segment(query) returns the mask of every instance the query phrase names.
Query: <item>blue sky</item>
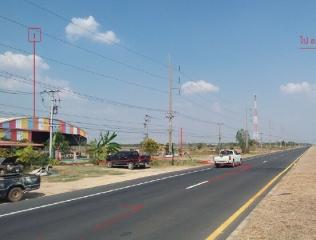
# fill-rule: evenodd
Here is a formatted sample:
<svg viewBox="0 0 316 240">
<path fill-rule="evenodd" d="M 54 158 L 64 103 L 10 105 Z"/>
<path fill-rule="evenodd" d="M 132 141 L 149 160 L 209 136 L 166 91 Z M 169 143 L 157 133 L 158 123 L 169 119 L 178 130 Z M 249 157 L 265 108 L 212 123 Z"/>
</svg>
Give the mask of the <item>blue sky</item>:
<svg viewBox="0 0 316 240">
<path fill-rule="evenodd" d="M 63 20 L 25 1 L 2 1 L 0 15 L 28 26 L 41 26 L 44 32 L 70 43 L 75 44 L 95 53 L 91 54 L 51 38 L 44 34 L 42 42 L 37 45 L 37 54 L 42 57 L 42 68 L 38 69 L 39 80 L 45 82 L 83 93 L 134 105 L 167 110 L 168 104 L 167 94 L 123 83 L 122 80 L 146 86 L 164 91 L 168 90 L 168 68 L 124 49 L 125 47 L 154 59 L 163 64 L 167 64 L 169 54 L 175 69 L 179 64 L 184 74 L 174 71 L 174 88 L 183 87 L 187 82 L 189 93 L 182 92 L 181 97 L 174 91 L 175 128 L 174 137 L 178 143 L 178 131 L 181 126 L 184 130 L 185 142 L 217 142 L 217 124 L 201 122 L 224 122 L 223 130 L 224 140 L 233 140 L 237 129 L 245 127 L 245 109 L 253 106 L 252 99 L 255 92 L 258 97 L 259 127 L 266 141 L 269 137 L 269 124 L 274 141 L 281 139 L 316 142 L 316 131 L 314 126 L 316 95 L 315 72 L 316 50 L 301 50 L 300 35 L 316 38 L 314 9 L 316 5 L 315 1 L 239 1 L 67 1 L 46 1 L 32 0 L 32 2 L 65 18 Z M 61 97 L 60 113 L 57 117 L 76 122 L 78 126 L 87 127 L 91 138 L 97 135 L 100 129 L 118 129 L 120 142 L 139 142 L 143 137 L 143 119 L 146 113 L 153 116 L 149 127 L 150 135 L 161 142 L 167 142 L 167 122 L 164 112 L 154 112 L 81 99 L 82 98 L 64 93 Z M 33 47 L 27 40 L 27 30 L 0 17 L 0 43 L 31 52 Z M 15 54 L 28 54 L 0 45 L 0 70 L 16 73 L 32 78 L 29 61 L 21 56 L 17 59 Z M 2 115 L 17 114 L 31 114 L 31 110 L 4 106 L 10 104 L 31 109 L 32 100 L 30 95 L 16 95 L 0 93 Z M 10 78 L 1 77 L 0 82 L 0 89 L 13 89 L 21 91 L 31 91 L 30 86 L 16 82 Z M 70 68 L 48 60 L 47 57 L 119 79 L 115 80 Z M 39 115 L 47 115 L 47 107 L 38 100 Z M 67 32 L 66 27 L 72 24 L 71 19 L 78 24 L 93 23 L 78 29 L 78 25 L 71 25 Z M 12 64 L 11 60 L 23 60 L 24 67 Z M 106 38 L 114 39 L 117 43 L 107 44 Z M 202 121 L 194 121 L 176 112 L 198 119 Z M 252 129 L 251 116 L 248 116 L 248 127 Z M 94 39 L 96 35 L 105 37 L 101 40 Z M 192 92 L 192 85 L 199 87 Z M 152 77 L 151 73 L 162 77 Z M 177 83 L 180 75 L 181 83 Z"/>
</svg>

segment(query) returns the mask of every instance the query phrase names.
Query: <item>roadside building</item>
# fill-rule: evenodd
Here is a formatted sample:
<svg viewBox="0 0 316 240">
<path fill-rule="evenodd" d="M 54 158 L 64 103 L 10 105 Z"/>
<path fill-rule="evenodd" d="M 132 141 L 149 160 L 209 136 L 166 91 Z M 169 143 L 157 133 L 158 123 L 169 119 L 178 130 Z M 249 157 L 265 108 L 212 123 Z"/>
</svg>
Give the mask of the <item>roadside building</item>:
<svg viewBox="0 0 316 240">
<path fill-rule="evenodd" d="M 19 143 L 26 143 L 41 144 L 37 146 L 44 146 L 44 144 L 48 142 L 49 138 L 49 118 L 37 117 L 27 117 L 0 118 L 0 138 L 3 146 L 15 146 Z M 87 134 L 83 129 L 61 120 L 54 120 L 53 124 L 54 128 L 54 132 L 58 132 L 62 133 L 71 146 L 76 146 L 84 144 L 87 142 Z"/>
</svg>

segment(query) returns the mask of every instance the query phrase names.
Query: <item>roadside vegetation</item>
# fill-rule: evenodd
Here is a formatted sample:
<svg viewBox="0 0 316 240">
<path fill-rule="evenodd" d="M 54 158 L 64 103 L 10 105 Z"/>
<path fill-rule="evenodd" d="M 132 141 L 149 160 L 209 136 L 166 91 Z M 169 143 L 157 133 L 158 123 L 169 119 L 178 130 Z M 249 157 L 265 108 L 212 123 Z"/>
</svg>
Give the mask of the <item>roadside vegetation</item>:
<svg viewBox="0 0 316 240">
<path fill-rule="evenodd" d="M 90 143 L 89 150 L 90 158 L 92 163 L 96 163 L 96 164 L 100 161 L 105 160 L 109 154 L 115 153 L 119 151 L 121 149 L 121 145 L 113 141 L 117 136 L 116 132 L 111 133 L 108 131 L 104 134 L 100 133 L 99 139 L 95 139 Z"/>
<path fill-rule="evenodd" d="M 53 166 L 53 174 L 43 178 L 50 182 L 65 182 L 78 180 L 83 178 L 96 177 L 107 175 L 117 175 L 126 174 L 120 169 L 110 169 L 105 167 L 105 162 L 109 154 L 113 154 L 121 150 L 135 150 L 139 151 L 143 154 L 151 156 L 151 168 L 163 168 L 175 166 L 196 166 L 208 163 L 218 154 L 219 149 L 234 149 L 242 153 L 244 157 L 294 147 L 298 144 L 291 142 L 259 143 L 251 140 L 248 132 L 241 128 L 236 134 L 236 142 L 217 144 L 195 143 L 187 143 L 180 147 L 174 144 L 172 148 L 173 154 L 168 156 L 169 148 L 168 144 L 161 144 L 152 138 L 148 138 L 138 144 L 128 145 L 122 145 L 116 142 L 117 133 L 108 131 L 101 133 L 98 138 L 93 140 L 88 144 L 79 147 L 84 153 L 82 158 L 81 153 L 77 159 L 67 157 L 72 155 L 75 151 L 61 133 L 55 133 L 53 137 L 53 148 L 56 155 L 54 159 L 49 159 L 47 151 L 48 145 L 43 149 L 28 147 L 22 148 L 0 149 L 0 157 L 18 156 L 18 162 L 24 165 L 25 172 L 28 172 L 36 168 L 44 167 L 48 165 Z M 248 144 L 245 143 L 248 138 Z"/>
<path fill-rule="evenodd" d="M 110 169 L 91 164 L 87 164 L 85 165 L 55 166 L 53 172 L 54 174 L 51 176 L 43 177 L 43 179 L 49 182 L 66 182 L 79 180 L 83 178 L 100 177 L 100 176 L 111 175 L 121 175 L 126 174 L 120 170 Z"/>
</svg>

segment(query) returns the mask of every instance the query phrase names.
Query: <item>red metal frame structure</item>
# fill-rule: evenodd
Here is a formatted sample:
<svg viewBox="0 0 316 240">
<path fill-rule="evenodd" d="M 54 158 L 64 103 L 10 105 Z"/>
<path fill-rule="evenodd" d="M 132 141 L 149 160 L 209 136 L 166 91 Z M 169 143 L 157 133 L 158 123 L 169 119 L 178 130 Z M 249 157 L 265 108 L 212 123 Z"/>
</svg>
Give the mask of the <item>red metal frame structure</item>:
<svg viewBox="0 0 316 240">
<path fill-rule="evenodd" d="M 33 116 L 35 119 L 36 115 L 36 75 L 36 70 L 35 72 L 36 66 L 35 62 L 36 58 L 36 43 L 42 41 L 42 32 L 40 27 L 29 27 L 28 30 L 28 41 L 32 43 L 33 43 Z"/>
</svg>

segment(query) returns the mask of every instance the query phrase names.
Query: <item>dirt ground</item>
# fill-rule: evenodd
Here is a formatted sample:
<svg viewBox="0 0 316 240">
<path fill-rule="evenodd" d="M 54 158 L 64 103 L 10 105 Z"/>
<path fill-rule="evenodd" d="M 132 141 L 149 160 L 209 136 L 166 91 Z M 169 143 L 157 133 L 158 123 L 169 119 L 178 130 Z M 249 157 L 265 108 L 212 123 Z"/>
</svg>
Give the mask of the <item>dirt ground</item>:
<svg viewBox="0 0 316 240">
<path fill-rule="evenodd" d="M 39 190 L 33 191 L 31 195 L 37 196 L 39 194 L 42 196 L 47 196 L 67 192 L 88 188 L 114 183 L 135 179 L 143 177 L 152 176 L 160 174 L 192 168 L 195 168 L 199 166 L 194 167 L 190 166 L 171 166 L 173 167 L 152 168 L 142 169 L 138 169 L 130 170 L 122 168 L 113 168 L 117 174 L 110 174 L 104 175 L 97 177 L 89 177 L 74 181 L 67 182 L 60 182 L 48 181 L 46 177 L 42 177 L 41 187 Z"/>
<path fill-rule="evenodd" d="M 231 235 L 228 240 L 253 240 L 263 239 L 294 240 L 301 239 L 303 240 L 316 239 L 316 145 L 309 149 L 297 163 L 266 196 L 250 214 Z"/>
</svg>

